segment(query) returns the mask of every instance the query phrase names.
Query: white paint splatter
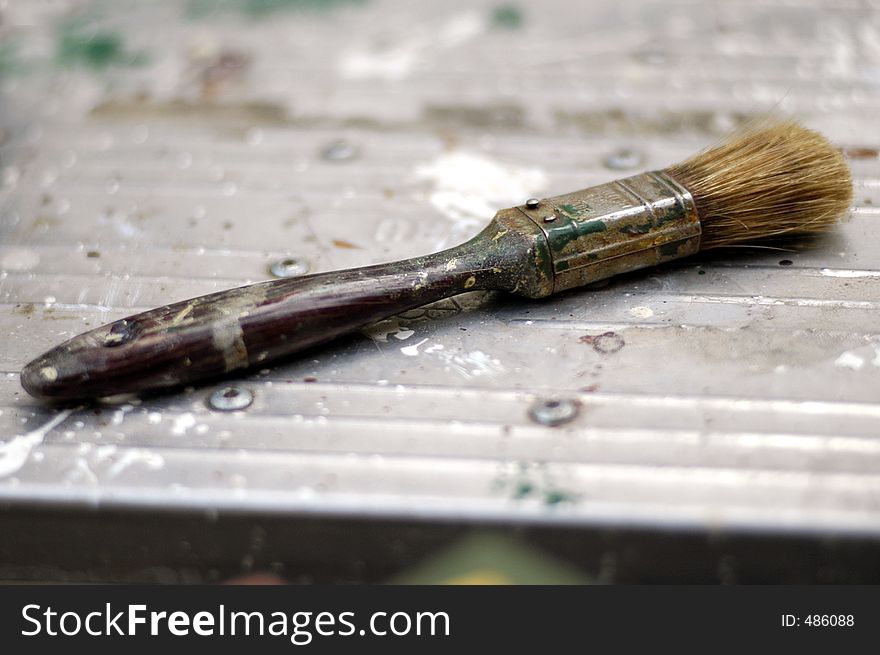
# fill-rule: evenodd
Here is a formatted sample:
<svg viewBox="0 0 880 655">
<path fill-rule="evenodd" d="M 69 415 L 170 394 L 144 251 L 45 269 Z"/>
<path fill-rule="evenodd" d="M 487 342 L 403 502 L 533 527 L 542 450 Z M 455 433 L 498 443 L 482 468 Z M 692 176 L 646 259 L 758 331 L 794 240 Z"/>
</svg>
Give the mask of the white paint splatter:
<svg viewBox="0 0 880 655">
<path fill-rule="evenodd" d="M 47 366 L 40 369 L 39 373 L 41 377 L 51 382 L 56 381 L 58 373 L 56 368 L 51 366 Z"/>
<path fill-rule="evenodd" d="M 125 415 L 133 409 L 133 406 L 129 404 L 125 404 L 115 411 L 111 419 L 111 425 L 116 426 L 120 425 L 124 422 Z"/>
<path fill-rule="evenodd" d="M 151 470 L 158 470 L 163 468 L 165 464 L 164 458 L 160 454 L 144 449 L 133 448 L 125 450 L 122 456 L 111 466 L 107 469 L 107 477 L 112 478 L 117 476 L 125 470 L 135 464 L 142 464 L 147 468 Z"/>
<path fill-rule="evenodd" d="M 466 379 L 470 379 L 474 377 L 503 373 L 505 369 L 497 358 L 496 359 L 481 351 L 473 351 L 462 354 L 458 354 L 442 353 L 450 368 L 458 373 Z"/>
<path fill-rule="evenodd" d="M 644 306 L 638 306 L 630 309 L 629 312 L 633 317 L 643 319 L 652 317 L 655 314 L 651 308 Z"/>
<path fill-rule="evenodd" d="M 423 46 L 416 42 L 404 42 L 394 47 L 379 51 L 373 51 L 364 49 L 352 51 L 344 55 L 340 63 L 340 71 L 344 77 L 351 79 L 369 79 L 374 78 L 395 81 L 406 78 L 418 62 L 418 55 Z"/>
<path fill-rule="evenodd" d="M 402 347 L 400 349 L 401 353 L 407 356 L 417 356 L 419 353 L 417 349 L 429 340 L 426 338 L 421 341 L 413 345 Z"/>
<path fill-rule="evenodd" d="M 546 183 L 546 175 L 538 168 L 504 164 L 482 156 L 465 152 L 454 152 L 441 155 L 429 163 L 418 166 L 415 170 L 415 177 L 432 182 L 433 188 L 429 195 L 429 201 L 445 216 L 455 222 L 452 233 L 438 247 L 453 239 L 460 240 L 469 232 L 484 225 L 495 213 L 499 207 L 517 204 L 544 187 Z"/>
<path fill-rule="evenodd" d="M 95 487 L 98 483 L 98 478 L 91 469 L 88 462 L 85 458 L 80 457 L 75 460 L 70 470 L 64 475 L 64 482 L 71 483 L 84 482 Z"/>
<path fill-rule="evenodd" d="M 465 12 L 451 18 L 437 26 L 422 28 L 409 33 L 407 37 L 391 46 L 382 49 L 360 46 L 343 54 L 339 63 L 339 69 L 342 76 L 349 79 L 379 79 L 391 81 L 399 81 L 410 75 L 428 55 L 436 56 L 443 51 L 460 45 L 482 33 L 488 27 L 485 20 L 478 12 Z"/>
<path fill-rule="evenodd" d="M 458 353 L 446 350 L 442 344 L 433 344 L 423 351 L 426 356 L 432 356 L 443 362 L 446 370 L 454 371 L 466 379 L 488 375 L 502 373 L 506 370 L 499 360 L 479 350 L 463 353 Z"/>
<path fill-rule="evenodd" d="M 834 362 L 835 366 L 846 368 L 853 370 L 858 370 L 862 368 L 865 362 L 860 356 L 850 351 L 846 351 L 839 356 Z"/>
<path fill-rule="evenodd" d="M 124 239 L 132 239 L 142 236 L 143 232 L 139 227 L 129 222 L 129 216 L 121 212 L 112 210 L 108 210 L 97 217 L 96 221 L 97 225 L 102 228 L 112 228 L 116 232 L 118 236 Z"/>
<path fill-rule="evenodd" d="M 465 152 L 445 153 L 429 163 L 418 166 L 415 171 L 416 177 L 433 182 L 434 188 L 429 200 L 445 215 L 455 220 L 468 219 L 483 219 L 493 216 L 499 205 L 522 202 L 524 196 L 543 187 L 547 181 L 541 169 L 503 164 L 483 156 Z"/>
<path fill-rule="evenodd" d="M 362 334 L 375 341 L 386 343 L 390 335 L 398 340 L 405 340 L 416 334 L 413 330 L 406 328 L 400 326 L 396 317 L 378 322 L 361 330 Z"/>
<path fill-rule="evenodd" d="M 880 271 L 843 269 L 834 269 L 824 268 L 819 270 L 822 276 L 840 278 L 867 278 L 880 277 Z"/>
<path fill-rule="evenodd" d="M 13 474 L 22 467 L 35 447 L 42 443 L 46 435 L 50 431 L 65 420 L 75 410 L 67 409 L 60 412 L 50 420 L 42 426 L 30 432 L 16 436 L 0 446 L 0 478 Z"/>
<path fill-rule="evenodd" d="M 7 271 L 25 271 L 33 269 L 39 264 L 40 258 L 38 253 L 32 250 L 24 248 L 12 248 L 5 253 L 0 260 L 0 269 Z"/>
<path fill-rule="evenodd" d="M 114 456 L 118 449 L 118 446 L 111 444 L 94 447 L 94 457 L 97 462 L 102 462 Z M 91 444 L 82 444 L 82 446 L 91 446 Z"/>
<path fill-rule="evenodd" d="M 187 430 L 196 424 L 196 418 L 190 413 L 186 413 L 175 418 L 172 428 L 172 433 L 176 435 L 181 435 L 185 434 Z"/>
<path fill-rule="evenodd" d="M 162 418 L 161 413 L 157 412 L 150 412 L 148 415 L 148 422 L 155 425 L 161 422 Z"/>
<path fill-rule="evenodd" d="M 362 334 L 375 341 L 379 341 L 384 343 L 388 341 L 388 336 L 393 333 L 397 332 L 400 328 L 396 318 L 380 321 L 361 330 Z"/>
</svg>

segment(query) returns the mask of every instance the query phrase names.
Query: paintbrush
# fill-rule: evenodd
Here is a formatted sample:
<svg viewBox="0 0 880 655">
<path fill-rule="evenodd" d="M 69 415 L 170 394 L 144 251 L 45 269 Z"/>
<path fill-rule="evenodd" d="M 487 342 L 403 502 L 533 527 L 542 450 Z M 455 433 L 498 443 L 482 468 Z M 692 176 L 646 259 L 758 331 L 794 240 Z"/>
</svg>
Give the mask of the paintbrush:
<svg viewBox="0 0 880 655">
<path fill-rule="evenodd" d="M 467 291 L 500 290 L 534 299 L 717 247 L 750 243 L 771 237 L 809 234 L 826 230 L 845 214 L 852 197 L 851 175 L 841 153 L 821 135 L 784 119 L 753 125 L 688 160 L 669 167 L 552 198 L 527 200 L 523 205 L 499 211 L 487 227 L 470 241 L 442 252 L 397 262 L 259 283 L 183 301 L 119 320 L 72 338 L 29 363 L 20 374 L 23 387 L 35 397 L 56 400 L 84 399 L 178 386 L 268 362 L 317 345 L 403 311 Z"/>
</svg>

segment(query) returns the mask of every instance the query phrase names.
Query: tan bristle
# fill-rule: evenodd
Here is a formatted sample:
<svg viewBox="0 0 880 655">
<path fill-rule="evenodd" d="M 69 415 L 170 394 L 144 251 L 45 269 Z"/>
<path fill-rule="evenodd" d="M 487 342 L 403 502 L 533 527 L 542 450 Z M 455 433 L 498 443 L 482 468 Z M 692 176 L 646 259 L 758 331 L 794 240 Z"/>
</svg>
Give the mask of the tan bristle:
<svg viewBox="0 0 880 655">
<path fill-rule="evenodd" d="M 701 250 L 777 236 L 815 233 L 829 228 L 844 215 L 853 200 L 851 174 L 842 154 L 821 135 L 790 120 L 775 120 L 746 128 L 719 145 L 665 170 L 692 193 L 702 227 Z"/>
</svg>

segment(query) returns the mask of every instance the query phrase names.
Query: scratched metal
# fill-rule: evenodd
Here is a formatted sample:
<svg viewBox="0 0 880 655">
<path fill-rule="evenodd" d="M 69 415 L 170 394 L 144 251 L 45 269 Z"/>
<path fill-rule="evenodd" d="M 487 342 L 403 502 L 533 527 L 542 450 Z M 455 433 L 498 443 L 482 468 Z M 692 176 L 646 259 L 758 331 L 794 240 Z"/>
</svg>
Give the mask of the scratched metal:
<svg viewBox="0 0 880 655">
<path fill-rule="evenodd" d="M 0 504 L 179 509 L 543 523 L 819 533 L 880 533 L 880 130 L 880 10 L 873 3 L 830 1 L 700 3 L 675 0 L 605 3 L 390 2 L 262 3 L 271 15 L 247 13 L 261 3 L 226 2 L 218 15 L 204 15 L 205 4 L 30 1 L 0 3 L 0 269 L 0 440 Z M 154 306 L 266 278 L 273 262 L 292 255 L 317 272 L 434 252 L 471 236 L 499 209 L 535 196 L 564 193 L 646 169 L 659 169 L 710 143 L 737 123 L 775 108 L 792 113 L 849 150 L 857 187 L 853 216 L 836 234 L 803 251 L 719 251 L 542 301 L 475 293 L 379 325 L 376 329 L 233 381 L 254 392 L 253 404 L 241 411 L 215 411 L 205 401 L 222 382 L 162 397 L 60 411 L 28 398 L 16 375 L 26 361 L 77 332 Z M 543 399 L 574 400 L 580 407 L 574 420 L 552 428 L 533 422 L 528 408 Z"/>
</svg>

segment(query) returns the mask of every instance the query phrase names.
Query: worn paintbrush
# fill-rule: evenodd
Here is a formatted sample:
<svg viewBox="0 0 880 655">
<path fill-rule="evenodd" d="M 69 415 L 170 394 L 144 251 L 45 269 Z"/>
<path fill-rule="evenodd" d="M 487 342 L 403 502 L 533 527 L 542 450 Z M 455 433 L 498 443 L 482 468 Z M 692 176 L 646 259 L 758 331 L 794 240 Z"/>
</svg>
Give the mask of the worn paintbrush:
<svg viewBox="0 0 880 655">
<path fill-rule="evenodd" d="M 500 290 L 535 299 L 641 268 L 694 254 L 700 250 L 750 242 L 774 236 L 815 233 L 829 228 L 846 212 L 852 197 L 851 175 L 842 155 L 824 137 L 789 120 L 757 124 L 680 164 L 556 197 L 528 200 L 524 205 L 499 211 L 487 227 L 470 241 L 442 252 L 398 262 L 259 283 L 180 302 L 126 318 L 79 335 L 45 353 L 27 365 L 20 374 L 23 387 L 35 397 L 59 400 L 83 399 L 177 386 L 267 362 L 324 342 L 400 312 L 470 290 Z"/>
</svg>

